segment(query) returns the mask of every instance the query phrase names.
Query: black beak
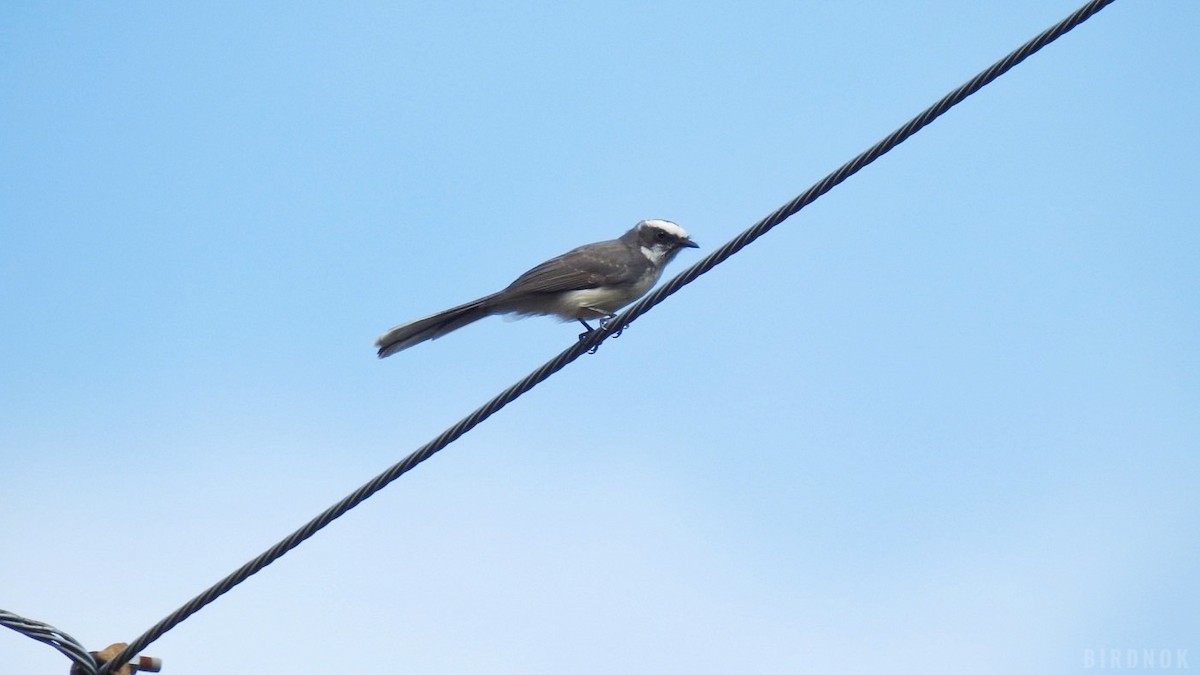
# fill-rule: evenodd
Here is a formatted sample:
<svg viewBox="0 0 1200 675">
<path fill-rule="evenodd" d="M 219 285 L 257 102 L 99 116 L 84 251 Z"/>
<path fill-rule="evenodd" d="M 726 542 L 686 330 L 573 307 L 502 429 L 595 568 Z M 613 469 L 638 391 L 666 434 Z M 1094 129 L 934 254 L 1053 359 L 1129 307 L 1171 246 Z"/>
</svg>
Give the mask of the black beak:
<svg viewBox="0 0 1200 675">
<path fill-rule="evenodd" d="M 699 245 L 689 238 L 687 238 L 681 243 L 681 247 L 692 248 L 699 248 Z"/>
</svg>

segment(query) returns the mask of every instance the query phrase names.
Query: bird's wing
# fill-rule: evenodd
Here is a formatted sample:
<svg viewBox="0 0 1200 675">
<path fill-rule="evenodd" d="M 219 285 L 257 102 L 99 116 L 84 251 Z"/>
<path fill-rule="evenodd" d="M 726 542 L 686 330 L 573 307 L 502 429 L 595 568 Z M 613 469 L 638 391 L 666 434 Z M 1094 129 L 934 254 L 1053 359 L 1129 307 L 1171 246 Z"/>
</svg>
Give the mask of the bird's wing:
<svg viewBox="0 0 1200 675">
<path fill-rule="evenodd" d="M 582 246 L 543 263 L 524 273 L 505 289 L 505 293 L 546 293 L 585 289 L 631 281 L 633 275 L 627 262 L 628 252 L 624 244 L 615 240 Z"/>
</svg>

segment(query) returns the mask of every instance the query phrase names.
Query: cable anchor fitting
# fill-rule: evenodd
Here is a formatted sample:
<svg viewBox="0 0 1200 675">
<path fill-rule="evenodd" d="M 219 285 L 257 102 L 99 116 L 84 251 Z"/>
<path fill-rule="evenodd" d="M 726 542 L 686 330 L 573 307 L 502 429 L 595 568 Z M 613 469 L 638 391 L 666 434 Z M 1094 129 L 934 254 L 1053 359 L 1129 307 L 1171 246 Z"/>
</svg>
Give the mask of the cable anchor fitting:
<svg viewBox="0 0 1200 675">
<path fill-rule="evenodd" d="M 111 671 L 109 675 L 131 675 L 138 672 L 160 672 L 163 663 L 160 658 L 145 656 L 139 656 L 131 661 Z M 97 667 L 101 667 L 127 647 L 127 643 L 115 643 L 99 652 L 94 651 L 90 652 L 96 662 Z M 77 664 L 71 667 L 70 675 L 87 675 L 86 670 Z"/>
</svg>

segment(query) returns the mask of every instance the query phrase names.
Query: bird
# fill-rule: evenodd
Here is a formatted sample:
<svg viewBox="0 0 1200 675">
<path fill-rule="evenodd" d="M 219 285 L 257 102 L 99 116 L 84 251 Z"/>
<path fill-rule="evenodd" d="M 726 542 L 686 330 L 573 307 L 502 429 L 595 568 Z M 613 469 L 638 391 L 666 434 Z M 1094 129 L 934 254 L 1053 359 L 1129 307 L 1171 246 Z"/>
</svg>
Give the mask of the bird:
<svg viewBox="0 0 1200 675">
<path fill-rule="evenodd" d="M 620 309 L 645 294 L 660 278 L 664 269 L 682 249 L 698 247 L 685 230 L 674 222 L 647 218 L 616 239 L 583 245 L 533 267 L 500 291 L 417 320 L 395 326 L 375 341 L 381 359 L 428 340 L 433 340 L 488 316 L 514 314 L 520 317 L 539 315 L 554 316 L 564 321 L 577 320 L 588 330 L 580 338 L 594 330 L 587 320 L 600 319 L 602 324 Z"/>
</svg>

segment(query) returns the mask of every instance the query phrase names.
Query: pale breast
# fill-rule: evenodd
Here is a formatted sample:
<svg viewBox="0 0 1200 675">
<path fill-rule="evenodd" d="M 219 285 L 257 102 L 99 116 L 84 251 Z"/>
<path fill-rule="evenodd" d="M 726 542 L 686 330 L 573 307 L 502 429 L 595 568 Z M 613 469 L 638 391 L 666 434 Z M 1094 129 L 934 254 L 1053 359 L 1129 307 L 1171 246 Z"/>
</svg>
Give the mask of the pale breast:
<svg viewBox="0 0 1200 675">
<path fill-rule="evenodd" d="M 569 319 L 584 318 L 596 318 L 616 313 L 620 309 L 645 294 L 658 280 L 660 273 L 650 270 L 634 283 L 629 285 L 575 290 L 562 293 L 558 301 L 555 313 Z"/>
</svg>

